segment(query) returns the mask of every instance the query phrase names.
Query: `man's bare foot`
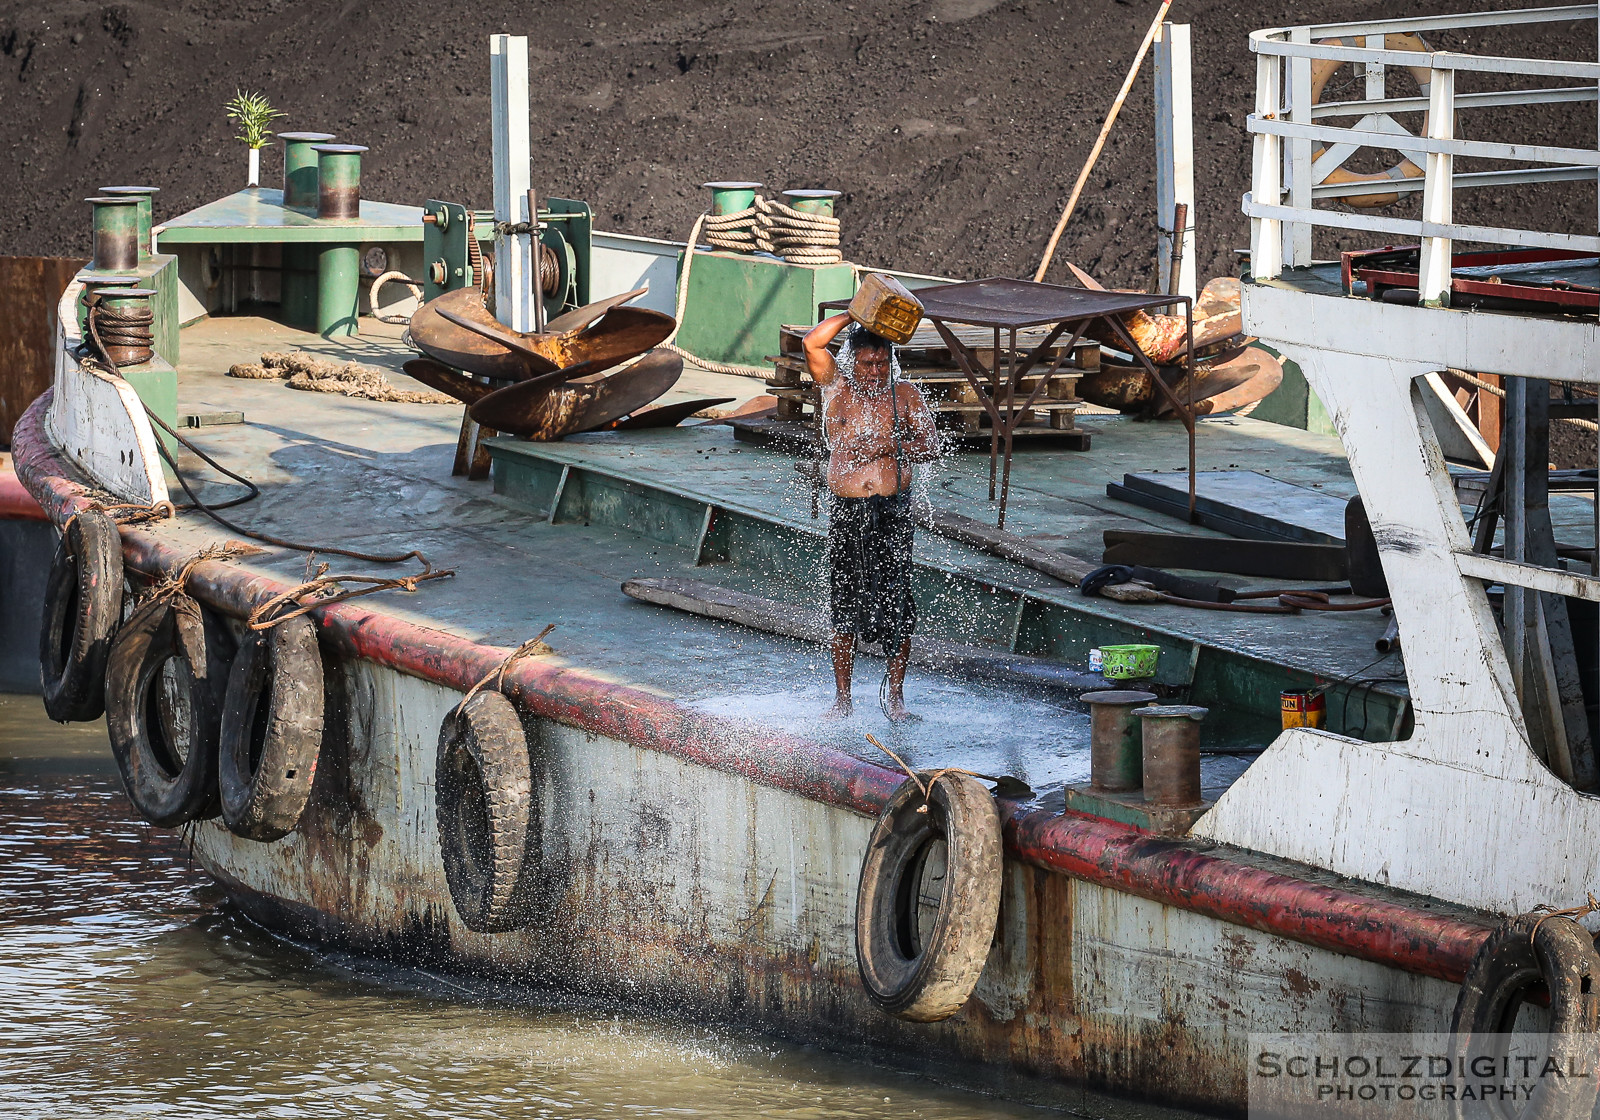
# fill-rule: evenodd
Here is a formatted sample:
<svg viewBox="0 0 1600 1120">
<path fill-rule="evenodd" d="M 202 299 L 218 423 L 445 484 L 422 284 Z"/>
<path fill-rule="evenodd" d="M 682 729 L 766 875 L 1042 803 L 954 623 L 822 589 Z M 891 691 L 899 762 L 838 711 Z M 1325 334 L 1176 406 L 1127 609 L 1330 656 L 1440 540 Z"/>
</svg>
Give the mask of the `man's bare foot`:
<svg viewBox="0 0 1600 1120">
<path fill-rule="evenodd" d="M 903 697 L 890 697 L 884 707 L 885 716 L 893 723 L 902 723 L 915 720 L 918 718 L 905 707 Z"/>
<path fill-rule="evenodd" d="M 846 719 L 853 715 L 853 703 L 849 697 L 839 696 L 832 707 L 823 713 L 822 718 L 832 720 Z"/>
</svg>

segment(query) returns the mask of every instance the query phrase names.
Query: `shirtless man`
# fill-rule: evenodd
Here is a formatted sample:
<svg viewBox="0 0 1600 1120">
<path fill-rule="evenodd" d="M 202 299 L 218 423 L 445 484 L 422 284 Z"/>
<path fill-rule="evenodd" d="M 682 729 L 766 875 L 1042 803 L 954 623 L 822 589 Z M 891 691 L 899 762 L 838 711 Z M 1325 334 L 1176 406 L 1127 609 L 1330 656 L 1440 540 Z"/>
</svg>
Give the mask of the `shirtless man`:
<svg viewBox="0 0 1600 1120">
<path fill-rule="evenodd" d="M 893 378 L 891 343 L 858 324 L 846 339 L 842 371 L 827 346 L 853 320 L 843 312 L 824 320 L 806 334 L 803 345 L 809 372 L 823 391 L 824 436 L 829 456 L 826 478 L 830 492 L 829 558 L 833 664 L 837 695 L 828 716 L 843 717 L 852 712 L 851 682 L 856 639 L 881 643 L 888 660 L 886 715 L 897 722 L 908 717 L 902 694 L 916 612 L 909 584 L 914 530 L 910 493 L 914 464 L 932 461 L 939 447 L 933 416 L 915 386 Z"/>
</svg>

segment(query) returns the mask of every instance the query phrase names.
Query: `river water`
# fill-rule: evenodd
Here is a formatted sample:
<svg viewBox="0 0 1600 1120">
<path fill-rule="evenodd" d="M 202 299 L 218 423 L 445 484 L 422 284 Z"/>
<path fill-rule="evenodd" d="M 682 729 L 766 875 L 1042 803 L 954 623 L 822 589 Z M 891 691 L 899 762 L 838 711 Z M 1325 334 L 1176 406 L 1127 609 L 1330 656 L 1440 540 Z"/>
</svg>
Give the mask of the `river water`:
<svg viewBox="0 0 1600 1120">
<path fill-rule="evenodd" d="M 475 991 L 455 979 L 324 954 L 274 939 L 239 916 L 170 834 L 137 821 L 121 791 L 101 724 L 60 727 L 47 721 L 37 698 L 0 695 L 0 1117 L 233 1117 L 428 1116 L 430 1120 L 521 1117 L 894 1118 L 1044 1117 L 1054 1115 L 748 1033 L 511 998 L 502 992 Z M 1143 1120 L 1182 1114 L 1085 1094 L 1072 1115 Z"/>
</svg>

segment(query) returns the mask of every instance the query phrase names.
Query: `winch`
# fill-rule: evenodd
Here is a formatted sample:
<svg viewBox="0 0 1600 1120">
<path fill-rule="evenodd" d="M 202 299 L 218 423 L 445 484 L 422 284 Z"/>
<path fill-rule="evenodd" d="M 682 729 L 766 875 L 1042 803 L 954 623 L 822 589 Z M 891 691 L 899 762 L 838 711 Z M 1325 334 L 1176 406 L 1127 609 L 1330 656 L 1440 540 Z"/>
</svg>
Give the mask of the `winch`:
<svg viewBox="0 0 1600 1120">
<path fill-rule="evenodd" d="M 492 259 L 495 224 L 493 211 L 470 210 L 459 204 L 430 198 L 425 204 L 423 218 L 424 302 L 447 292 L 469 286 L 489 287 L 492 282 Z M 590 269 L 593 221 L 591 208 L 585 202 L 552 197 L 543 199 L 536 210 L 540 248 L 539 287 L 543 297 L 545 321 L 587 304 L 590 298 Z"/>
</svg>

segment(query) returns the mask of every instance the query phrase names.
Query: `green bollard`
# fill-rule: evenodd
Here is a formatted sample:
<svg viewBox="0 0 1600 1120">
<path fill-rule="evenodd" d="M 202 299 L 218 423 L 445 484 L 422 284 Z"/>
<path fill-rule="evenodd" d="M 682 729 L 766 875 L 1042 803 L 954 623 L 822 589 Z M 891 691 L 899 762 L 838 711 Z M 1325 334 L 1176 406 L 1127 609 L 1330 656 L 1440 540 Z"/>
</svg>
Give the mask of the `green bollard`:
<svg viewBox="0 0 1600 1120">
<path fill-rule="evenodd" d="M 712 214 L 717 216 L 737 213 L 754 206 L 755 191 L 764 184 L 756 182 L 732 181 L 715 181 L 702 184 L 703 188 L 712 190 Z"/>
<path fill-rule="evenodd" d="M 818 189 L 790 189 L 782 192 L 791 208 L 801 212 L 833 217 L 834 209 L 834 200 L 841 196 L 842 192 L 836 190 Z"/>
<path fill-rule="evenodd" d="M 154 253 L 153 234 L 153 195 L 159 192 L 160 188 L 144 186 L 113 186 L 100 188 L 99 195 L 112 197 L 129 196 L 137 199 L 139 206 L 138 218 L 139 228 L 139 258 L 143 261 Z"/>
<path fill-rule="evenodd" d="M 313 146 L 335 140 L 335 135 L 316 132 L 287 132 L 278 134 L 278 138 L 284 141 L 284 178 L 282 206 L 308 210 L 317 207 L 318 191 L 318 155 Z"/>
<path fill-rule="evenodd" d="M 361 154 L 369 149 L 361 145 L 343 144 L 317 144 L 312 146 L 318 157 L 318 192 L 317 215 L 318 219 L 351 220 L 359 219 Z"/>
<path fill-rule="evenodd" d="M 130 272 L 137 269 L 139 261 L 139 207 L 137 198 L 130 196 L 96 196 L 85 200 L 93 205 L 94 257 L 89 267 L 98 272 Z"/>
<path fill-rule="evenodd" d="M 317 273 L 315 331 L 323 337 L 347 336 L 358 333 L 358 307 L 360 272 L 360 250 L 354 245 L 316 246 Z"/>
<path fill-rule="evenodd" d="M 99 274 L 90 269 L 83 269 L 73 278 L 84 285 L 76 304 L 78 328 L 80 337 L 87 337 L 87 305 L 89 297 L 96 291 L 112 287 L 133 287 L 142 284 L 139 276 L 120 276 Z"/>
</svg>

